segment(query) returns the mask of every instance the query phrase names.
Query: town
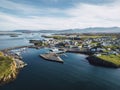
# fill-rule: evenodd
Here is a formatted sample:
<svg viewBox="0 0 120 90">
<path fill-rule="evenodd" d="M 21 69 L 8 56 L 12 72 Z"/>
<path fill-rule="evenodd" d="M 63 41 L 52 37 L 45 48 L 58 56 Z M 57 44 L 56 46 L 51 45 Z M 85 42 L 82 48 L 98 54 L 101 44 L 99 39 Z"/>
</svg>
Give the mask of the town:
<svg viewBox="0 0 120 90">
<path fill-rule="evenodd" d="M 87 34 L 83 35 L 79 34 L 54 34 L 50 36 L 46 36 L 44 35 L 42 36 L 46 38 L 42 40 L 30 40 L 30 43 L 34 43 L 35 46 L 37 46 L 37 48 L 42 47 L 51 47 L 49 48 L 55 47 L 59 49 L 60 50 L 62 50 L 68 52 L 81 53 L 89 55 L 89 56 L 97 58 L 102 60 L 106 62 L 109 62 L 113 64 L 118 67 L 120 67 L 120 39 L 119 34 L 105 34 L 107 35 L 103 34 Z M 93 59 L 92 61 L 94 61 Z"/>
</svg>

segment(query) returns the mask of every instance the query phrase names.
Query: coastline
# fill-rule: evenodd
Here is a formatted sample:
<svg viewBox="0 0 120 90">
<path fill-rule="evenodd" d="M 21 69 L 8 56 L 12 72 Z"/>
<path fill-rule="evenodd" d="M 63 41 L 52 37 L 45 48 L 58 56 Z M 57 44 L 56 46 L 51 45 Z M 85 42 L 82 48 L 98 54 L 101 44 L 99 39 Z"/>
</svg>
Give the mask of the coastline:
<svg viewBox="0 0 120 90">
<path fill-rule="evenodd" d="M 9 66 L 10 66 L 9 71 L 9 73 L 7 74 L 3 74 L 0 78 L 0 86 L 10 82 L 16 79 L 18 74 L 20 70 L 21 69 L 25 66 L 27 65 L 27 64 L 23 62 L 20 56 L 14 54 L 14 55 L 9 52 L 9 50 L 5 51 L 0 51 L 2 52 L 4 57 L 8 57 L 12 59 L 12 61 Z M 4 72 L 5 72 L 5 71 L 4 70 Z"/>
<path fill-rule="evenodd" d="M 5 76 L 5 75 L 1 78 L 0 79 L 0 85 L 2 85 L 10 82 L 16 79 L 19 72 L 21 68 L 22 68 L 27 65 L 27 64 L 23 62 L 20 56 L 13 54 L 12 55 L 9 51 L 13 49 L 13 48 L 9 49 L 6 49 L 2 50 L 2 54 L 3 52 L 4 56 L 7 56 L 12 57 L 13 62 L 12 63 L 10 69 L 11 67 L 11 73 L 9 75 Z M 120 66 L 118 66 L 111 62 L 103 60 L 97 57 L 93 56 L 92 55 L 90 52 L 87 52 L 83 51 L 85 52 L 78 51 L 74 51 L 66 50 L 66 52 L 74 53 L 78 53 L 88 55 L 88 57 L 86 58 L 91 65 L 98 66 L 106 67 L 111 68 L 119 68 Z M 21 48 L 25 47 L 32 48 L 36 48 L 37 49 L 35 46 L 24 46 Z M 15 49 L 20 49 L 20 47 L 17 48 L 16 46 Z M 63 61 L 57 61 L 58 62 L 62 62 L 63 64 Z M 51 60 L 49 61 L 54 61 L 56 60 Z M 49 59 L 47 57 L 47 60 L 49 60 Z"/>
<path fill-rule="evenodd" d="M 91 65 L 104 67 L 111 68 L 120 68 L 120 66 L 113 63 L 109 61 L 106 61 L 102 59 L 95 56 L 93 56 L 93 54 L 89 52 L 82 51 L 78 51 L 70 50 L 72 51 L 68 50 L 65 52 L 74 53 L 78 53 L 88 55 L 88 57 L 86 58 Z"/>
<path fill-rule="evenodd" d="M 11 72 L 8 76 L 2 76 L 4 77 L 0 78 L 0 85 L 2 85 L 12 81 L 15 79 L 16 79 L 18 72 L 19 74 L 20 69 L 27 65 L 27 64 L 23 62 L 21 56 L 14 54 L 13 54 L 8 51 L 15 49 L 26 48 L 33 48 L 40 49 L 36 46 L 32 45 L 28 46 L 24 46 L 18 47 L 8 48 L 0 51 L 5 55 L 3 56 L 7 56 L 12 57 L 13 61 L 13 63 L 11 65 L 11 70 L 12 74 Z M 84 51 L 69 50 L 66 49 L 65 52 L 74 53 L 78 53 L 88 55 L 88 57 L 86 58 L 91 65 L 98 66 L 106 67 L 113 68 L 119 68 L 120 66 L 118 66 L 111 62 L 103 60 L 97 57 L 93 56 L 92 57 L 92 53 Z M 57 61 L 58 62 L 62 62 L 63 64 L 63 61 Z M 49 61 L 54 61 L 56 60 L 51 60 Z M 47 57 L 47 60 L 49 60 L 49 59 Z M 42 48 L 41 46 L 40 48 Z"/>
<path fill-rule="evenodd" d="M 19 72 L 19 70 L 17 69 L 15 61 L 13 61 L 13 64 L 12 62 L 10 69 L 11 67 L 10 71 L 11 69 L 11 73 L 8 75 L 4 75 L 4 76 L 0 78 L 0 86 L 6 84 L 15 80 L 16 79 Z"/>
<path fill-rule="evenodd" d="M 82 54 L 87 55 L 89 56 L 85 59 L 87 59 L 89 64 L 96 66 L 99 66 L 111 68 L 120 68 L 120 66 L 117 65 L 111 62 L 107 61 L 104 60 L 97 57 L 93 56 L 93 53 L 85 51 L 77 50 L 72 49 L 72 50 L 64 48 L 65 49 L 61 48 L 66 52 L 71 53 L 78 53 Z M 42 47 L 38 46 L 40 47 L 33 45 L 31 45 L 29 46 L 15 47 L 15 49 L 18 49 L 26 47 L 29 48 L 33 48 L 37 49 L 44 48 Z M 50 61 L 54 61 L 56 60 L 52 60 L 46 59 Z M 7 49 L 8 50 L 14 49 L 12 47 L 11 49 Z M 60 48 L 59 48 L 57 49 L 62 49 Z M 43 57 L 42 56 L 42 58 L 43 58 Z M 19 59 L 20 59 L 20 58 L 19 57 Z M 45 59 L 45 58 L 44 57 L 44 59 Z M 58 62 L 59 62 L 59 61 L 58 60 Z M 60 62 L 61 62 L 61 61 L 60 60 Z M 62 62 L 63 62 L 63 61 L 62 60 Z M 24 67 L 24 66 L 23 65 L 23 67 Z M 6 49 L 5 49 L 5 50 L 6 50 Z"/>
</svg>

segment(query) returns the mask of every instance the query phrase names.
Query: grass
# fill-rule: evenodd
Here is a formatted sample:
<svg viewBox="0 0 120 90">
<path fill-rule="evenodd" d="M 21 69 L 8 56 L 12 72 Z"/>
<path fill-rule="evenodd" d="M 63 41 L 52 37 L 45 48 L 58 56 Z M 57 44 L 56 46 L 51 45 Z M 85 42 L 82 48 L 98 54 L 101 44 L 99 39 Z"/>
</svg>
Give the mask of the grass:
<svg viewBox="0 0 120 90">
<path fill-rule="evenodd" d="M 60 40 L 65 39 L 67 38 L 64 36 L 58 36 L 54 35 L 56 36 L 52 36 L 52 38 Z"/>
<path fill-rule="evenodd" d="M 81 38 L 99 38 L 104 36 L 99 36 L 95 35 L 97 36 L 91 35 L 92 36 L 88 35 L 84 35 L 86 36 L 81 36 Z"/>
<path fill-rule="evenodd" d="M 97 45 L 99 43 L 97 42 L 94 42 L 90 43 L 90 45 Z"/>
<path fill-rule="evenodd" d="M 3 56 L 3 54 L 4 53 L 0 52 L 0 56 Z"/>
<path fill-rule="evenodd" d="M 8 76 L 11 72 L 11 67 L 10 69 L 12 62 L 13 64 L 13 59 L 11 57 L 5 56 L 0 52 L 0 79 L 4 76 Z"/>
<path fill-rule="evenodd" d="M 119 55 L 115 55 L 111 54 L 113 55 L 103 55 L 99 56 L 99 58 L 106 61 L 111 62 L 118 66 L 120 66 L 120 53 Z"/>
<path fill-rule="evenodd" d="M 52 38 L 60 40 L 68 38 L 66 36 L 54 35 L 52 36 L 47 36 L 47 38 Z"/>
</svg>

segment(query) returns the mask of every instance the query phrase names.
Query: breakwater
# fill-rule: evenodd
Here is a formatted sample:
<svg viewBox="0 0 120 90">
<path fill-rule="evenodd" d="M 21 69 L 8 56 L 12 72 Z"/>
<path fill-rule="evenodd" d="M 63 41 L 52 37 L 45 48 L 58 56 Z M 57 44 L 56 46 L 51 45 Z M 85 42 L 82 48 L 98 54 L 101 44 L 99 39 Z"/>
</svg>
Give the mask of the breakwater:
<svg viewBox="0 0 120 90">
<path fill-rule="evenodd" d="M 46 54 L 40 54 L 40 58 L 41 57 L 46 60 L 56 62 L 63 63 L 64 61 L 55 53 L 48 53 Z"/>
</svg>

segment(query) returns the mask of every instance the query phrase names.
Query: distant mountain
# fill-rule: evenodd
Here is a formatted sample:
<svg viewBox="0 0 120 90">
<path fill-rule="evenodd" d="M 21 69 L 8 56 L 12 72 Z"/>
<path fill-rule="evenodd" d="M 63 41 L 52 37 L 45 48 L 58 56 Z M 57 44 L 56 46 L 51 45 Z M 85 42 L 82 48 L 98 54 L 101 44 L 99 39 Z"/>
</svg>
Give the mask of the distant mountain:
<svg viewBox="0 0 120 90">
<path fill-rule="evenodd" d="M 43 33 L 118 33 L 119 32 L 120 34 L 120 27 L 94 27 L 92 28 L 91 26 L 90 28 L 78 29 L 74 29 L 60 30 L 41 30 L 37 31 L 31 30 L 16 30 L 13 32 L 18 32 L 29 33 L 33 32 L 34 33 L 38 33 L 36 32 Z"/>
<path fill-rule="evenodd" d="M 101 27 L 93 27 L 95 28 L 91 28 L 77 29 L 71 29 L 60 31 L 62 33 L 115 33 L 119 32 L 120 34 L 120 27 L 111 27 L 107 28 Z"/>
</svg>

